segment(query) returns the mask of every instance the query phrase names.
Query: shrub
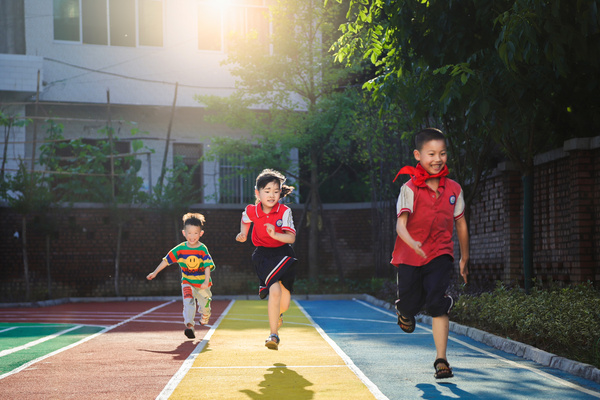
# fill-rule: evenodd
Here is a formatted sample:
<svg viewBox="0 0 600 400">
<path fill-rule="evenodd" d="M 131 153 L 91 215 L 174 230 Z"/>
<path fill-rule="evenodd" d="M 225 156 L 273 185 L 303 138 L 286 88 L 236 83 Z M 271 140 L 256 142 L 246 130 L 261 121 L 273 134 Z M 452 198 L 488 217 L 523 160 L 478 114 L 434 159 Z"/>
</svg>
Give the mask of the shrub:
<svg viewBox="0 0 600 400">
<path fill-rule="evenodd" d="M 453 321 L 528 344 L 552 353 L 596 366 L 600 366 L 599 344 L 600 340 L 600 292 L 590 283 L 582 284 L 561 288 L 554 286 L 545 289 L 537 285 L 527 294 L 518 287 L 510 288 L 500 282 L 493 291 L 476 295 L 462 294 L 455 303 L 451 317 Z"/>
</svg>

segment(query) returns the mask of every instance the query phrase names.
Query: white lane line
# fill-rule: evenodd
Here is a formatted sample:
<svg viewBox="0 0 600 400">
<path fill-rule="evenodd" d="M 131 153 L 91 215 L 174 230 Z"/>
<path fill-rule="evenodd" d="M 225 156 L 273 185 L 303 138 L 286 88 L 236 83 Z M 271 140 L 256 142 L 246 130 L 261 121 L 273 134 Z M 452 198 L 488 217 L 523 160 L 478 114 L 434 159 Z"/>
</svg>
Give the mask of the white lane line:
<svg viewBox="0 0 600 400">
<path fill-rule="evenodd" d="M 600 393 L 588 389 L 545 372 L 527 365 L 523 365 L 516 362 L 469 344 L 459 339 L 449 337 L 449 339 L 468 348 L 481 353 L 518 368 L 529 370 L 529 371 L 567 387 L 571 388 L 590 395 L 597 398 L 600 398 Z M 354 299 L 352 300 L 362 305 L 387 315 L 391 315 L 396 317 L 396 314 L 379 308 L 358 299 Z M 419 324 L 418 326 L 432 334 L 432 330 Z"/>
<path fill-rule="evenodd" d="M 58 332 L 33 341 L 20 346 L 0 351 L 0 357 L 2 357 L 15 353 L 19 351 L 28 349 L 34 346 L 39 344 L 53 339 L 57 337 L 72 331 L 83 327 L 83 325 L 77 325 L 75 326 Z"/>
<path fill-rule="evenodd" d="M 386 320 L 386 321 L 374 319 L 351 318 L 345 317 L 335 317 L 331 316 L 329 317 L 319 317 L 317 318 L 321 319 L 342 320 L 351 321 L 370 322 L 388 324 L 396 324 L 396 322 Z"/>
<path fill-rule="evenodd" d="M 1 330 L 0 329 L 0 333 L 2 333 L 13 330 L 19 328 L 16 326 L 12 327 L 11 327 Z"/>
<path fill-rule="evenodd" d="M 156 398 L 157 400 L 161 399 L 165 400 L 169 398 L 175 389 L 183 379 L 187 373 L 192 367 L 194 362 L 197 357 L 205 347 L 219 325 L 231 308 L 235 302 L 235 300 L 231 300 L 229 304 L 217 320 L 203 338 L 184 362 L 180 368 L 176 373 L 169 381 L 165 387 Z"/>
<path fill-rule="evenodd" d="M 192 369 L 224 369 L 228 370 L 233 369 L 279 369 L 305 368 L 346 368 L 349 366 L 345 364 L 341 365 L 306 365 L 284 366 L 271 365 L 269 366 L 213 366 L 195 367 L 190 368 Z"/>
<path fill-rule="evenodd" d="M 363 383 L 375 397 L 378 400 L 389 400 L 369 378 L 355 365 L 351 359 L 324 331 L 312 318 L 296 300 L 293 301 L 297 306 L 315 327 L 315 328 L 323 338 L 343 360 L 350 369 Z"/>
<path fill-rule="evenodd" d="M 57 354 L 75 347 L 96 337 L 102 334 L 121 326 L 138 318 L 170 304 L 176 301 L 172 300 L 167 302 L 143 312 L 119 323 L 108 327 L 95 334 L 88 336 L 81 340 L 70 345 L 57 350 L 53 352 L 28 362 L 13 370 L 4 374 L 0 375 L 0 380 L 20 372 L 25 369 L 34 364 Z"/>
</svg>

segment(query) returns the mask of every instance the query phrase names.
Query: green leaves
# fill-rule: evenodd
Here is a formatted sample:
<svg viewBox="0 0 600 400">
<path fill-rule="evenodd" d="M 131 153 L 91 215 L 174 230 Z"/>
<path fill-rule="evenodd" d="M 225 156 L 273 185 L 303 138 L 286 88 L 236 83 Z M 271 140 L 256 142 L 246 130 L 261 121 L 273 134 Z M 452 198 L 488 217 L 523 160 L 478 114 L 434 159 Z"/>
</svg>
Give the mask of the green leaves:
<svg viewBox="0 0 600 400">
<path fill-rule="evenodd" d="M 452 318 L 457 322 L 485 330 L 492 333 L 526 343 L 550 352 L 586 363 L 600 366 L 600 358 L 597 353 L 597 344 L 600 339 L 600 317 L 597 312 L 600 302 L 600 294 L 590 283 L 561 288 L 553 286 L 545 290 L 539 286 L 533 288 L 530 295 L 526 295 L 524 291 L 518 288 L 508 288 L 500 283 L 493 292 L 483 294 L 479 296 L 461 295 L 452 311 Z"/>
</svg>

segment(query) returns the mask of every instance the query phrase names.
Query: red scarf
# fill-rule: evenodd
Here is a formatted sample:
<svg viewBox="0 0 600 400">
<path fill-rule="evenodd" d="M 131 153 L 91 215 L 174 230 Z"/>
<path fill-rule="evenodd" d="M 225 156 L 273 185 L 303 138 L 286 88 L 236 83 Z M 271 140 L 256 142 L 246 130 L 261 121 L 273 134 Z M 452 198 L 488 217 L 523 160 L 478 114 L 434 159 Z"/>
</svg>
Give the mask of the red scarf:
<svg viewBox="0 0 600 400">
<path fill-rule="evenodd" d="M 393 181 L 394 183 L 400 174 L 410 174 L 415 185 L 419 187 L 424 187 L 426 179 L 438 178 L 442 177 L 447 176 L 449 172 L 446 164 L 443 168 L 438 174 L 431 175 L 424 169 L 419 162 L 416 167 L 408 166 L 404 166 L 397 174 Z"/>
</svg>

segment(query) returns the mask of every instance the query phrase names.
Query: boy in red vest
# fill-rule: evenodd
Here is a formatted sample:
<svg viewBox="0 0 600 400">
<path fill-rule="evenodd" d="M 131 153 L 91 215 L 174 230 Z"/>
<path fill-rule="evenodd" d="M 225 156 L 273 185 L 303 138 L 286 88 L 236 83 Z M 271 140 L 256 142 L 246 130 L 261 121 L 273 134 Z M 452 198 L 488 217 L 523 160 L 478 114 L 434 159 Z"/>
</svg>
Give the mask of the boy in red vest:
<svg viewBox="0 0 600 400">
<path fill-rule="evenodd" d="M 466 284 L 468 275 L 467 264 L 469 256 L 468 230 L 464 215 L 464 201 L 462 189 L 458 183 L 448 178 L 446 138 L 440 130 L 433 128 L 427 128 L 416 134 L 414 156 L 418 163 L 416 168 L 408 166 L 401 169 L 396 177 L 401 174 L 409 174 L 412 178 L 402 186 L 397 203 L 397 236 L 391 262 L 397 269 L 397 294 L 396 307 L 399 325 L 404 332 L 411 333 L 416 329 L 415 315 L 425 306 L 432 318 L 432 331 L 437 354 L 434 364 L 436 379 L 449 378 L 453 376 L 446 354 L 449 331 L 449 314 L 454 300 L 446 294 L 453 268 L 453 254 L 454 246 L 452 238 L 454 225 L 456 229 L 461 254 L 460 265 L 460 273 Z"/>
</svg>

